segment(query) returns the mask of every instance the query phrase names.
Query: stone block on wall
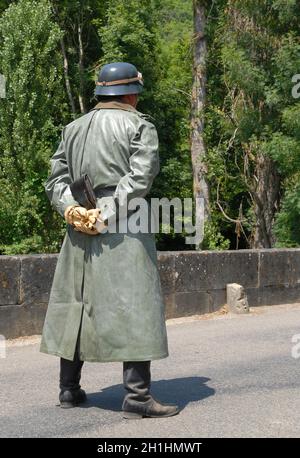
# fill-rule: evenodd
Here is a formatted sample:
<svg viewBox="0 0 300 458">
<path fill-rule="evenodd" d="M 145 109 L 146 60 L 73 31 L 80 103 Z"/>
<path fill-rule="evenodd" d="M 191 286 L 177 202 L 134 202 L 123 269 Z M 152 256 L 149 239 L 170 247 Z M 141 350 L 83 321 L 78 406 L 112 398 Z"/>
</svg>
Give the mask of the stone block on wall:
<svg viewBox="0 0 300 458">
<path fill-rule="evenodd" d="M 19 257 L 15 256 L 0 256 L 0 306 L 7 305 L 15 305 L 20 303 L 19 292 L 20 270 L 20 261 Z"/>
<path fill-rule="evenodd" d="M 293 285 L 300 284 L 300 249 L 265 249 L 260 251 L 259 286 L 282 285 Z"/>
<path fill-rule="evenodd" d="M 213 251 L 191 252 L 176 252 L 175 259 L 175 274 L 176 278 L 175 291 L 192 291 L 221 289 L 226 288 L 226 283 L 238 283 L 246 287 L 256 287 L 258 283 L 258 251 L 252 250 L 228 251 Z"/>
<path fill-rule="evenodd" d="M 21 263 L 20 281 L 21 303 L 47 303 L 49 299 L 50 291 L 56 265 L 57 261 L 58 255 L 54 254 L 42 254 L 40 255 L 25 255 L 20 257 Z"/>
</svg>

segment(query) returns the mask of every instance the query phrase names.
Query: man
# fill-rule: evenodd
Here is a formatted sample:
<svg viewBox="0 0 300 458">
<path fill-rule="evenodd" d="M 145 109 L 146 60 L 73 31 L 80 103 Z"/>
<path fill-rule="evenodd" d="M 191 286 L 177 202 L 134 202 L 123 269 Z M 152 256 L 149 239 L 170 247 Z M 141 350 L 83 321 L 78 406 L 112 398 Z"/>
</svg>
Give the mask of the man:
<svg viewBox="0 0 300 458">
<path fill-rule="evenodd" d="M 84 361 L 106 362 L 123 361 L 123 380 L 126 393 L 122 406 L 123 416 L 127 418 L 166 417 L 177 414 L 179 410 L 178 406 L 162 404 L 150 394 L 151 375 L 150 366 L 152 360 L 168 357 L 168 346 L 160 281 L 157 266 L 157 259 L 154 234 L 133 231 L 128 229 L 124 232 L 111 230 L 116 220 L 128 223 L 129 216 L 121 212 L 133 198 L 146 196 L 159 169 L 158 141 L 156 129 L 146 116 L 136 110 L 138 95 L 143 89 L 142 76 L 132 64 L 123 62 L 105 65 L 100 71 L 95 93 L 101 100 L 90 112 L 67 125 L 63 130 L 61 143 L 51 160 L 51 173 L 45 183 L 45 190 L 53 206 L 68 223 L 55 272 L 42 336 L 41 351 L 61 357 L 60 374 L 60 407 L 72 407 L 86 400 L 86 394 L 80 387 L 81 369 Z M 86 210 L 74 199 L 69 185 L 84 174 L 89 174 L 97 200 L 97 210 Z M 105 223 L 107 230 L 96 231 L 97 211 L 100 221 Z"/>
</svg>

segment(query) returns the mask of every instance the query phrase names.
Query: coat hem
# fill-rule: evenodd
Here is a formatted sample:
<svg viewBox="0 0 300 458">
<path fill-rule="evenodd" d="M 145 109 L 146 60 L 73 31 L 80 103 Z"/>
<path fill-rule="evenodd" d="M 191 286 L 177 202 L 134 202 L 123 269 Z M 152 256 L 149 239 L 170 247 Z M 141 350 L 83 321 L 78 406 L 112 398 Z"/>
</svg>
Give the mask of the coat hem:
<svg viewBox="0 0 300 458">
<path fill-rule="evenodd" d="M 165 353 L 161 355 L 155 355 L 143 357 L 135 358 L 134 357 L 130 358 L 115 358 L 106 359 L 92 358 L 80 357 L 81 362 L 82 361 L 89 362 L 102 362 L 104 363 L 109 362 L 113 362 L 134 361 L 143 361 L 156 360 L 163 359 L 169 356 L 169 353 Z M 60 352 L 42 349 L 40 349 L 40 352 L 51 355 L 57 356 L 72 361 L 72 359 L 68 358 Z"/>
</svg>

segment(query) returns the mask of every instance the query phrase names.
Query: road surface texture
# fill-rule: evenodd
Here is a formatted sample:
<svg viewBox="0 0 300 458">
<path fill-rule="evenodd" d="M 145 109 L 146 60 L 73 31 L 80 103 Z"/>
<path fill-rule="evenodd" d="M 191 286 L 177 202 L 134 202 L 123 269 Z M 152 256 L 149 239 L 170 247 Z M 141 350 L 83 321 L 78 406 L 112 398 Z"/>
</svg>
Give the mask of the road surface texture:
<svg viewBox="0 0 300 458">
<path fill-rule="evenodd" d="M 6 358 L 0 359 L 0 437 L 178 437 L 182 438 L 227 437 L 300 437 L 300 359 L 292 357 L 292 336 L 300 333 L 300 304 L 291 306 L 266 307 L 255 309 L 247 316 L 226 315 L 205 319 L 197 317 L 187 319 L 169 320 L 168 329 L 170 357 L 152 362 L 152 393 L 164 402 L 178 402 L 182 410 L 179 415 L 170 418 L 156 419 L 126 420 L 122 418 L 120 409 L 124 392 L 122 384 L 122 363 L 85 363 L 82 379 L 82 385 L 88 393 L 88 402 L 81 407 L 67 410 L 56 407 L 58 391 L 57 385 L 59 358 L 39 353 L 37 338 L 21 344 L 17 342 L 8 343 Z M 298 355 L 297 346 L 293 352 Z"/>
</svg>

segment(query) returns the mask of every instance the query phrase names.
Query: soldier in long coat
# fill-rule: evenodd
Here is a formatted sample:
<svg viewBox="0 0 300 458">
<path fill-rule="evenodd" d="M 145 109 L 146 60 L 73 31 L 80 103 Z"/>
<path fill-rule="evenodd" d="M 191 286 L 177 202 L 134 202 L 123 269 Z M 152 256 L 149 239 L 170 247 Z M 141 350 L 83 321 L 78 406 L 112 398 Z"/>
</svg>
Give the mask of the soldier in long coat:
<svg viewBox="0 0 300 458">
<path fill-rule="evenodd" d="M 142 76 L 131 63 L 115 63 L 105 65 L 100 71 L 95 94 L 100 101 L 91 111 L 67 125 L 63 130 L 60 145 L 51 159 L 51 173 L 45 183 L 45 189 L 52 206 L 68 223 L 54 275 L 43 331 L 40 351 L 60 357 L 60 407 L 72 407 L 86 400 L 86 395 L 80 386 L 81 369 L 84 361 L 99 362 L 123 361 L 123 379 L 126 392 L 122 406 L 123 417 L 130 418 L 170 416 L 179 412 L 178 406 L 163 404 L 150 394 L 151 373 L 150 366 L 152 360 L 165 358 L 169 355 L 162 294 L 157 265 L 157 257 L 154 234 L 149 231 L 145 233 L 127 229 L 110 231 L 111 222 L 115 222 L 122 207 L 134 198 L 146 196 L 159 169 L 158 139 L 156 129 L 147 116 L 136 110 L 137 98 L 143 87 Z M 75 226 L 68 217 L 71 210 L 77 210 L 77 214 L 86 216 L 86 210 L 74 199 L 69 185 L 84 174 L 89 174 L 95 192 L 100 220 L 107 226 L 107 230 L 91 234 Z"/>
</svg>

